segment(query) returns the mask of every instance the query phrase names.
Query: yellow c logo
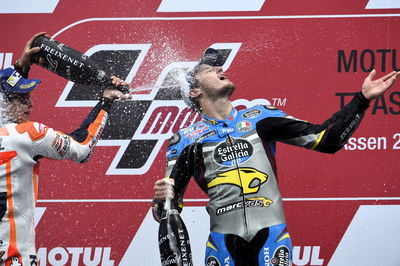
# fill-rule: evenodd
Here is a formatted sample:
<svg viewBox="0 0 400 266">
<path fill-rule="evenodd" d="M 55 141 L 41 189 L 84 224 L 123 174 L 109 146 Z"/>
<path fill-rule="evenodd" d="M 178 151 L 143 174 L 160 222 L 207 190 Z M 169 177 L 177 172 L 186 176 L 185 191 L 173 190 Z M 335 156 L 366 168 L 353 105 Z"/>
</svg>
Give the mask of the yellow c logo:
<svg viewBox="0 0 400 266">
<path fill-rule="evenodd" d="M 240 168 L 234 169 L 229 171 L 218 174 L 217 177 L 207 184 L 208 189 L 218 185 L 225 184 L 229 184 L 241 187 L 243 195 L 257 193 L 259 190 L 261 185 L 268 180 L 268 175 L 257 170 L 253 168 Z"/>
</svg>

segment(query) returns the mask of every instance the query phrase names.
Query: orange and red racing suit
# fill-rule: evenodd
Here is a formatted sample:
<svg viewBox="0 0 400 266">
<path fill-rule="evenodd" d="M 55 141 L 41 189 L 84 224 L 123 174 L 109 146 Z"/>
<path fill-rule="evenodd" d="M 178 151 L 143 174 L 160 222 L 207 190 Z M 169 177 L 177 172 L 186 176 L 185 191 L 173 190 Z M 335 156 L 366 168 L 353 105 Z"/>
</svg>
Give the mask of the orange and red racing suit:
<svg viewBox="0 0 400 266">
<path fill-rule="evenodd" d="M 9 122 L 0 127 L 0 264 L 11 265 L 37 265 L 35 242 L 34 216 L 38 187 L 39 159 L 43 157 L 60 160 L 67 159 L 82 163 L 88 160 L 91 153 L 105 126 L 112 100 L 103 98 L 100 102 L 95 106 L 79 129 L 70 134 L 65 134 L 40 123 L 31 121 L 20 123 Z"/>
</svg>

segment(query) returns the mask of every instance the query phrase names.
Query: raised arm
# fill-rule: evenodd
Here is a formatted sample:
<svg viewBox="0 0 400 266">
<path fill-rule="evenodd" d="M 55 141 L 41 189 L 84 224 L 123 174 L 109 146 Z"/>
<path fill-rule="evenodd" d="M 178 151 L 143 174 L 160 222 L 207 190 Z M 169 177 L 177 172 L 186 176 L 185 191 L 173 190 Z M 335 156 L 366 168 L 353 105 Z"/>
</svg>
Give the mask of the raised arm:
<svg viewBox="0 0 400 266">
<path fill-rule="evenodd" d="M 273 107 L 265 107 L 268 111 L 268 115 L 257 123 L 257 133 L 264 139 L 268 141 L 280 141 L 289 144 L 307 148 L 326 153 L 334 153 L 341 149 L 357 128 L 361 122 L 365 111 L 368 107 L 371 100 L 385 93 L 393 84 L 400 72 L 393 72 L 377 80 L 373 80 L 376 71 L 372 71 L 365 80 L 362 86 L 362 90 L 345 106 L 320 125 L 307 122 L 303 120 L 297 119 Z"/>
</svg>

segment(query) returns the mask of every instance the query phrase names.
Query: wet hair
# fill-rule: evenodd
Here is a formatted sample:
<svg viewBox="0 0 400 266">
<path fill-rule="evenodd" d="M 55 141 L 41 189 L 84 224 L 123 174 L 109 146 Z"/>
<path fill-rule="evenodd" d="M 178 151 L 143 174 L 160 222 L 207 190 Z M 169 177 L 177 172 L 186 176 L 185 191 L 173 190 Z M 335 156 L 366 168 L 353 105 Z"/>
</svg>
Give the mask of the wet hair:
<svg viewBox="0 0 400 266">
<path fill-rule="evenodd" d="M 204 64 L 212 66 L 222 66 L 224 62 L 224 59 L 222 55 L 218 50 L 211 48 L 207 48 L 203 54 L 201 58 L 194 68 L 192 70 L 187 72 L 186 79 L 189 84 L 191 89 L 198 87 L 198 82 L 195 78 L 195 76 L 199 70 L 201 65 Z"/>
<path fill-rule="evenodd" d="M 186 73 L 186 80 L 189 85 L 188 91 L 182 93 L 182 97 L 184 101 L 189 107 L 197 112 L 201 113 L 202 111 L 197 98 L 191 97 L 189 91 L 195 88 L 199 87 L 198 81 L 195 77 L 199 70 L 201 65 L 204 64 L 212 66 L 222 66 L 224 62 L 224 58 L 219 51 L 213 48 L 207 48 L 202 55 L 202 56 L 194 68 Z"/>
</svg>

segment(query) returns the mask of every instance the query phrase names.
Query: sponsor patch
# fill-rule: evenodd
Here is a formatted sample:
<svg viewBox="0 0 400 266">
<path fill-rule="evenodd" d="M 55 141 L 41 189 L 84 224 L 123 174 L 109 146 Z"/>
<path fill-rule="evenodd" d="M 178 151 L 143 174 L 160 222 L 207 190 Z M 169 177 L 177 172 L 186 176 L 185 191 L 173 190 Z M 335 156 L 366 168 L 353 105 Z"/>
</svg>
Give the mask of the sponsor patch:
<svg viewBox="0 0 400 266">
<path fill-rule="evenodd" d="M 261 110 L 259 109 L 252 109 L 247 111 L 243 114 L 242 115 L 243 118 L 251 119 L 257 117 L 261 114 Z"/>
<path fill-rule="evenodd" d="M 215 148 L 213 156 L 216 162 L 221 165 L 232 165 L 244 163 L 246 161 L 253 155 L 253 147 L 251 143 L 244 139 L 236 139 L 230 138 L 230 143 L 225 141 L 221 143 Z"/>
<path fill-rule="evenodd" d="M 240 122 L 239 122 L 236 126 L 239 132 L 244 132 L 251 131 L 252 127 L 252 124 L 248 121 L 242 121 Z"/>
<path fill-rule="evenodd" d="M 187 135 L 188 138 L 193 138 L 202 133 L 208 130 L 209 128 L 209 126 L 204 126 L 202 123 L 200 127 L 199 125 L 192 133 L 188 134 Z"/>
<path fill-rule="evenodd" d="M 257 207 L 269 207 L 272 203 L 273 202 L 271 199 L 263 197 L 254 197 L 256 198 L 251 198 L 245 199 L 245 206 L 246 208 Z M 243 201 L 239 201 L 241 202 L 238 202 L 221 207 L 216 210 L 216 214 L 217 216 L 228 213 L 232 211 L 238 210 L 243 208 Z"/>
<path fill-rule="evenodd" d="M 184 128 L 182 132 L 185 136 L 186 135 L 194 131 L 195 130 L 197 129 L 195 128 L 200 128 L 204 125 L 201 124 L 197 126 L 191 126 L 185 129 Z"/>
<path fill-rule="evenodd" d="M 207 138 L 212 136 L 215 135 L 216 135 L 216 131 L 214 130 L 212 131 L 211 131 L 203 135 L 196 140 L 196 141 L 200 141 Z"/>
<path fill-rule="evenodd" d="M 289 266 L 290 264 L 290 255 L 289 248 L 285 246 L 281 246 L 276 249 L 270 262 L 275 266 Z"/>
<path fill-rule="evenodd" d="M 235 131 L 234 128 L 226 127 L 218 127 L 218 130 L 217 128 L 219 136 L 223 137 L 227 135 L 228 134 L 233 133 Z"/>
<path fill-rule="evenodd" d="M 52 146 L 56 150 L 58 154 L 62 157 L 67 153 L 70 148 L 71 141 L 70 137 L 65 135 L 57 134 L 56 138 Z"/>
<path fill-rule="evenodd" d="M 213 256 L 209 256 L 211 257 L 208 257 L 206 262 L 207 264 L 207 266 L 219 266 L 221 265 L 217 258 Z"/>
</svg>

